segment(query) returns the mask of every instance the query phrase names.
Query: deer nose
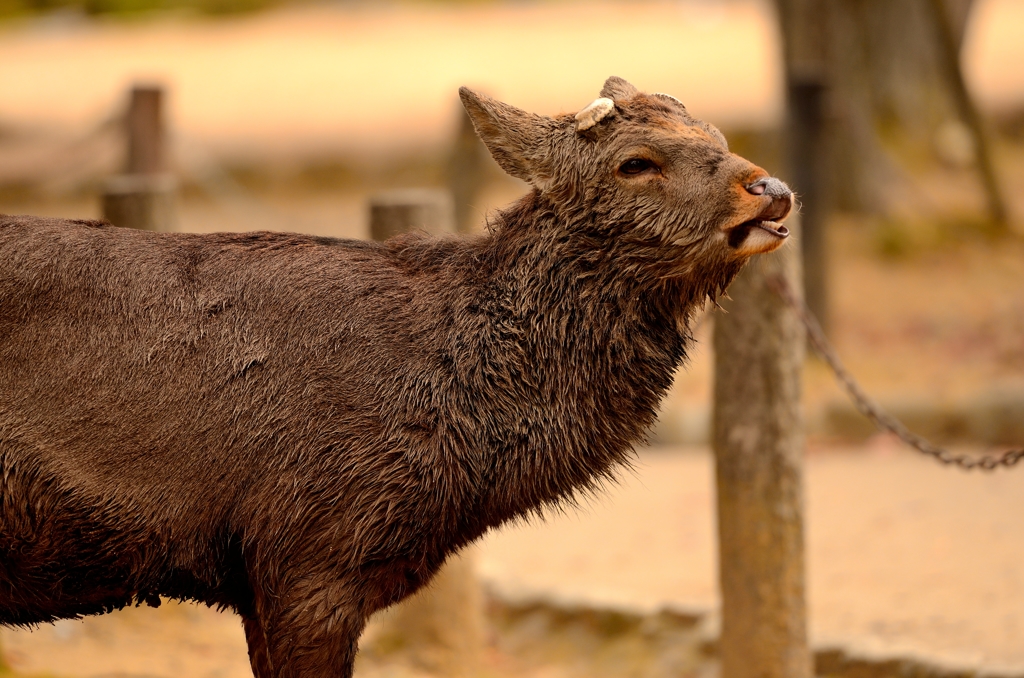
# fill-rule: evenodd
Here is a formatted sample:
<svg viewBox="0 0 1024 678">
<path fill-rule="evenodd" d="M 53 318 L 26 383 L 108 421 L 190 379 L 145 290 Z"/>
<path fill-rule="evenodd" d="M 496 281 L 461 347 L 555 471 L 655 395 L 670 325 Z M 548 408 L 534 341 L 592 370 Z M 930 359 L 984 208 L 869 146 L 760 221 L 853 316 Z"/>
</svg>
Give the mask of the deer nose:
<svg viewBox="0 0 1024 678">
<path fill-rule="evenodd" d="M 792 193 L 786 184 L 780 180 L 772 177 L 766 177 L 745 186 L 746 190 L 753 195 L 767 195 L 773 198 L 790 198 Z"/>
<path fill-rule="evenodd" d="M 784 182 L 774 178 L 764 178 L 745 186 L 746 190 L 752 195 L 769 197 L 771 201 L 757 218 L 764 221 L 778 221 L 784 219 L 790 212 L 793 206 L 793 193 Z"/>
</svg>

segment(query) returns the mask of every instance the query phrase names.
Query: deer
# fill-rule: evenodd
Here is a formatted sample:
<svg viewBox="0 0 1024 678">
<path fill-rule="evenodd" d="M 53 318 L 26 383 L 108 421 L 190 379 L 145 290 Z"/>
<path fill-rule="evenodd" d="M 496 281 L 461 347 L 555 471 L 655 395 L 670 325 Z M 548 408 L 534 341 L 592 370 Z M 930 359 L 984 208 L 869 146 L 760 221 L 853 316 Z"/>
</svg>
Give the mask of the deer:
<svg viewBox="0 0 1024 678">
<path fill-rule="evenodd" d="M 272 232 L 229 234 L 158 233 L 118 228 L 96 221 L 0 215 L 0 625 L 29 626 L 172 598 L 233 610 L 241 617 L 255 678 L 351 677 L 359 637 L 369 615 L 418 591 L 452 554 L 493 528 L 597 490 L 626 464 L 655 421 L 658 406 L 693 342 L 691 323 L 708 300 L 714 301 L 752 256 L 774 250 L 786 242 L 793 194 L 783 182 L 730 151 L 721 131 L 695 118 L 672 95 L 643 93 L 621 78 L 611 77 L 596 100 L 575 114 L 536 115 L 463 87 L 459 95 L 480 137 L 501 169 L 529 184 L 527 195 L 490 217 L 486 233 L 458 238 L 406 233 L 381 243 Z"/>
</svg>

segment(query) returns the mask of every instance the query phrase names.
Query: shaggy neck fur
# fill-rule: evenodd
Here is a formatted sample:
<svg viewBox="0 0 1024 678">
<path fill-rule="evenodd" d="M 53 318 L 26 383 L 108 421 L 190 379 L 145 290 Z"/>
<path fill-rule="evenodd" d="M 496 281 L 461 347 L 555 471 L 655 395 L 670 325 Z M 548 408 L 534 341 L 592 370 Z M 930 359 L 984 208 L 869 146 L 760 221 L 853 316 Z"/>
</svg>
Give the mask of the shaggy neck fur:
<svg viewBox="0 0 1024 678">
<path fill-rule="evenodd" d="M 450 340 L 474 344 L 452 354 L 472 357 L 468 363 L 453 365 L 458 400 L 486 393 L 488 397 L 472 401 L 461 415 L 470 418 L 480 456 L 472 460 L 477 491 L 474 511 L 464 512 L 460 522 L 470 538 L 497 524 L 592 489 L 612 476 L 614 466 L 626 462 L 633 446 L 654 423 L 658 406 L 687 352 L 689 320 L 696 309 L 734 275 L 739 266 L 721 264 L 716 271 L 691 271 L 688 276 L 671 275 L 672 267 L 664 263 L 664 244 L 617 236 L 586 229 L 594 216 L 581 214 L 570 229 L 536 191 L 498 215 L 491 225 L 491 235 L 477 242 L 472 264 L 466 266 L 467 274 L 479 279 L 473 286 L 479 297 L 470 302 L 470 324 L 451 334 Z"/>
</svg>

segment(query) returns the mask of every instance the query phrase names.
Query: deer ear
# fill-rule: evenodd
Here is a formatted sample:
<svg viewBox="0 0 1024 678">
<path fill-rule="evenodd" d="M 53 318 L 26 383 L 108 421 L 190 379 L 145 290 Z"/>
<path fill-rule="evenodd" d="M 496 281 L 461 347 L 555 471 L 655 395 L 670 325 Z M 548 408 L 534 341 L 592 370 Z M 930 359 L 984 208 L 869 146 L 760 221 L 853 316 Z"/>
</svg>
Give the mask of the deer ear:
<svg viewBox="0 0 1024 678">
<path fill-rule="evenodd" d="M 505 172 L 541 188 L 546 178 L 543 165 L 546 154 L 543 143 L 549 138 L 553 121 L 549 118 L 530 113 L 462 87 L 459 94 L 477 133 L 495 160 Z"/>
<path fill-rule="evenodd" d="M 600 92 L 601 97 L 617 100 L 629 98 L 639 93 L 639 90 L 627 81 L 617 76 L 611 76 L 606 81 Z"/>
</svg>

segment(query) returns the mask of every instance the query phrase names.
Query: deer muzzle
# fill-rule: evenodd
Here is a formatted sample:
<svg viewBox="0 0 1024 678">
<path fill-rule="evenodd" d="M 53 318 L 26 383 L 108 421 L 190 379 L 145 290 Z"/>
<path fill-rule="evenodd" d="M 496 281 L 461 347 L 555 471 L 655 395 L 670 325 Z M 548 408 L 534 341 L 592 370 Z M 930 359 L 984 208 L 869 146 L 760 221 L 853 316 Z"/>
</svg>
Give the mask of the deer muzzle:
<svg viewBox="0 0 1024 678">
<path fill-rule="evenodd" d="M 794 195 L 785 183 L 775 178 L 765 177 L 745 186 L 746 191 L 761 202 L 754 216 L 728 229 L 728 244 L 740 254 L 762 253 L 778 248 L 791 232 L 781 222 L 793 211 Z"/>
</svg>

